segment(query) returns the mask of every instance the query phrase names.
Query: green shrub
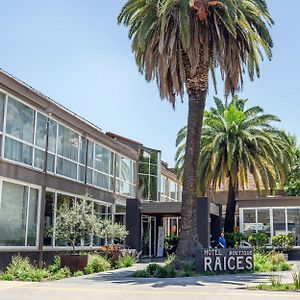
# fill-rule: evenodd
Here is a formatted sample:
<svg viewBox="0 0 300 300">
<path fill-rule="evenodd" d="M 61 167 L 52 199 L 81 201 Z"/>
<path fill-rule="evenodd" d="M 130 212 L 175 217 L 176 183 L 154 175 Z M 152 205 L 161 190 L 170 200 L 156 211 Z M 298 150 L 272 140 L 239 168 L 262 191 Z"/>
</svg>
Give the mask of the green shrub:
<svg viewBox="0 0 300 300">
<path fill-rule="evenodd" d="M 72 275 L 75 277 L 83 276 L 85 274 L 81 271 L 77 271 Z"/>
<path fill-rule="evenodd" d="M 97 254 L 92 254 L 94 255 L 90 255 L 88 259 L 88 263 L 84 271 L 85 274 L 88 274 L 101 272 L 109 270 L 111 267 L 111 265 L 109 261 L 106 257 L 101 256 Z"/>
<path fill-rule="evenodd" d="M 225 237 L 228 247 L 238 247 L 242 241 L 246 240 L 246 236 L 243 233 L 239 232 L 235 232 L 227 233 L 226 231 L 225 236 Z"/>
<path fill-rule="evenodd" d="M 300 267 L 298 267 L 298 271 L 293 273 L 292 276 L 294 285 L 296 290 L 300 290 Z"/>
<path fill-rule="evenodd" d="M 287 271 L 292 269 L 291 265 L 287 262 L 282 262 L 284 263 L 281 263 L 279 267 L 281 271 Z"/>
<path fill-rule="evenodd" d="M 295 243 L 295 239 L 293 235 L 289 234 L 288 235 L 278 234 L 280 235 L 273 236 L 272 240 L 272 244 L 274 247 L 278 247 L 283 249 L 285 250 L 289 250 L 293 247 Z"/>
<path fill-rule="evenodd" d="M 171 235 L 166 237 L 165 236 L 164 243 L 164 248 L 167 254 L 174 254 L 176 251 L 180 237 L 176 235 Z"/>
<path fill-rule="evenodd" d="M 157 268 L 154 274 L 154 277 L 161 278 L 168 278 L 175 277 L 176 273 L 174 267 L 170 265 L 167 265 L 163 267 L 161 266 L 157 267 Z"/>
<path fill-rule="evenodd" d="M 181 276 L 184 277 L 190 277 L 194 275 L 194 269 L 193 264 L 189 263 L 186 263 L 182 265 L 182 269 L 180 273 Z"/>
<path fill-rule="evenodd" d="M 270 253 L 264 254 L 259 252 L 255 252 L 254 255 L 254 271 L 257 272 L 267 272 L 274 271 L 272 272 L 279 271 L 286 271 L 291 269 L 291 265 L 287 262 L 283 254 L 275 251 L 271 251 Z"/>
<path fill-rule="evenodd" d="M 15 279 L 13 275 L 8 273 L 4 273 L 0 274 L 0 280 L 11 281 L 13 281 Z"/>
<path fill-rule="evenodd" d="M 262 232 L 258 232 L 260 233 L 251 234 L 248 238 L 248 241 L 254 248 L 259 249 L 265 247 L 268 243 L 269 240 L 268 235 Z"/>
<path fill-rule="evenodd" d="M 52 264 L 48 266 L 48 270 L 52 273 L 56 273 L 57 272 L 61 269 L 61 260 L 59 256 L 55 256 L 53 260 L 53 263 Z"/>
<path fill-rule="evenodd" d="M 127 256 L 122 257 L 114 262 L 115 267 L 118 268 L 124 268 L 132 266 L 132 265 L 137 262 L 136 261 L 135 257 L 129 255 L 125 255 Z"/>
<path fill-rule="evenodd" d="M 149 272 L 150 275 L 154 276 L 154 275 L 156 271 L 156 270 L 161 266 L 155 263 L 150 263 L 152 264 L 148 264 L 146 268 L 146 271 Z"/>
<path fill-rule="evenodd" d="M 28 257 L 14 256 L 11 262 L 4 273 L 2 274 L 1 278 L 4 280 L 11 280 L 32 281 L 41 281 L 49 276 L 49 272 L 46 270 L 37 268 L 31 265 Z"/>
<path fill-rule="evenodd" d="M 270 263 L 274 264 L 278 264 L 286 262 L 286 260 L 284 254 L 274 251 L 272 251 L 267 254 L 268 259 L 270 262 Z"/>
<path fill-rule="evenodd" d="M 135 272 L 132 276 L 132 277 L 139 278 L 148 278 L 150 277 L 150 273 L 146 270 L 139 270 Z"/>
<path fill-rule="evenodd" d="M 54 273 L 50 275 L 49 279 L 52 280 L 60 280 L 71 277 L 72 274 L 69 268 L 65 267 L 60 269 Z"/>
</svg>

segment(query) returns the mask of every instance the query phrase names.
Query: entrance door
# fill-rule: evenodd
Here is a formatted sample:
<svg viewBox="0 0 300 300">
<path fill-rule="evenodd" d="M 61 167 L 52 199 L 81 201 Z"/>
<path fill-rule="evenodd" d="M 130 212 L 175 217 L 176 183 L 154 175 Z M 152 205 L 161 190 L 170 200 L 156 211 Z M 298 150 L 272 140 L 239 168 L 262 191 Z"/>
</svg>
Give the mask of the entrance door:
<svg viewBox="0 0 300 300">
<path fill-rule="evenodd" d="M 142 248 L 141 246 L 142 251 L 142 255 L 151 257 L 156 255 L 156 218 L 154 217 L 142 216 L 141 233 L 141 238 Z"/>
</svg>

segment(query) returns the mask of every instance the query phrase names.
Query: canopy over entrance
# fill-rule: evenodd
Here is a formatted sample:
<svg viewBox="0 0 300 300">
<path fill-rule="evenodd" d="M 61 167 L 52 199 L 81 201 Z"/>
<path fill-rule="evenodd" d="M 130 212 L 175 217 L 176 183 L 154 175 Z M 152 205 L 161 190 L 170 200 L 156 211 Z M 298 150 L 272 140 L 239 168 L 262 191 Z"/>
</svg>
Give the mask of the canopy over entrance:
<svg viewBox="0 0 300 300">
<path fill-rule="evenodd" d="M 131 248 L 134 248 L 140 251 L 141 247 L 142 234 L 141 227 L 143 217 L 146 216 L 157 218 L 155 223 L 157 227 L 162 225 L 162 218 L 167 217 L 180 217 L 181 213 L 182 202 L 147 202 L 137 199 L 127 199 L 126 212 L 126 227 L 129 232 L 126 242 Z M 222 218 L 221 207 L 218 206 L 211 203 L 207 197 L 199 197 L 196 202 L 197 220 L 197 228 L 200 242 L 204 248 L 208 248 L 211 244 L 211 240 L 216 240 L 220 234 L 222 226 Z M 157 235 L 152 238 L 157 240 Z M 157 232 L 157 230 L 153 232 Z"/>
</svg>

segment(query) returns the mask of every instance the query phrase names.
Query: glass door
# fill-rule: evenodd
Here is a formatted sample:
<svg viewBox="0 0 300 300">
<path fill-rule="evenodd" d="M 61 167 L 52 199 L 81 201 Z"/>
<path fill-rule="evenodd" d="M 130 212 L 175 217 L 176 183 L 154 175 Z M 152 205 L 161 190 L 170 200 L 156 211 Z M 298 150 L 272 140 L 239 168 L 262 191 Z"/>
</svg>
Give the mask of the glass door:
<svg viewBox="0 0 300 300">
<path fill-rule="evenodd" d="M 152 217 L 144 216 L 142 216 L 141 225 L 141 235 L 142 251 L 142 255 L 144 256 L 148 256 L 150 257 L 155 256 L 156 252 L 156 218 Z"/>
</svg>

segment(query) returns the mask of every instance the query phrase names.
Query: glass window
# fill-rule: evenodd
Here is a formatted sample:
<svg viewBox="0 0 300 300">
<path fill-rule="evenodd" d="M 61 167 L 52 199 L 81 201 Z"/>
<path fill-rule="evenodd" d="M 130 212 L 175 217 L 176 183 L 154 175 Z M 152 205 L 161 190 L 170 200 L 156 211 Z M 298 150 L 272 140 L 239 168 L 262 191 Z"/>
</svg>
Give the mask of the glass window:
<svg viewBox="0 0 300 300">
<path fill-rule="evenodd" d="M 106 213 L 107 209 L 106 206 L 99 204 L 101 203 L 95 202 L 94 203 L 94 215 L 99 219 L 105 219 L 107 218 L 107 214 Z M 104 245 L 106 243 L 106 239 L 97 237 L 94 237 L 93 240 L 93 244 L 97 246 Z"/>
<path fill-rule="evenodd" d="M 290 233 L 295 237 L 295 241 L 297 246 L 300 246 L 300 208 L 296 208 L 294 209 L 287 209 L 287 219 L 288 229 L 288 233 Z"/>
<path fill-rule="evenodd" d="M 36 246 L 37 228 L 37 224 L 38 204 L 38 190 L 36 189 L 30 188 L 29 207 L 28 211 L 28 215 L 27 242 L 27 246 Z"/>
<path fill-rule="evenodd" d="M 54 173 L 55 167 L 55 156 L 52 154 L 48 153 L 47 158 L 47 170 L 50 172 Z"/>
<path fill-rule="evenodd" d="M 78 180 L 82 182 L 86 181 L 85 180 L 85 167 L 84 167 L 80 165 L 79 168 L 79 173 L 78 178 L 79 176 Z"/>
<path fill-rule="evenodd" d="M 44 237 L 44 245 L 47 246 L 52 246 L 53 244 L 53 231 L 54 217 L 55 193 L 51 192 L 46 192 L 45 205 L 45 218 Z"/>
<path fill-rule="evenodd" d="M 94 150 L 94 143 L 90 141 L 88 141 L 88 154 L 87 165 L 92 168 L 93 168 L 93 164 L 94 156 L 93 154 Z"/>
<path fill-rule="evenodd" d="M 156 176 L 158 175 L 158 169 L 157 165 L 152 165 L 151 163 L 150 168 L 150 174 Z"/>
<path fill-rule="evenodd" d="M 35 144 L 43 149 L 45 149 L 46 145 L 47 124 L 47 117 L 39 113 L 37 113 L 36 127 L 36 131 Z"/>
<path fill-rule="evenodd" d="M 118 205 L 116 205 L 115 209 L 115 213 L 121 213 L 125 214 L 126 212 L 126 206 Z"/>
<path fill-rule="evenodd" d="M 155 176 L 150 176 L 150 200 L 157 201 L 157 182 L 158 178 Z"/>
<path fill-rule="evenodd" d="M 44 167 L 45 159 L 45 152 L 38 149 L 35 149 L 34 165 L 35 167 L 43 170 L 45 166 Z"/>
<path fill-rule="evenodd" d="M 139 198 L 145 199 L 149 199 L 149 176 L 147 175 L 139 175 Z"/>
<path fill-rule="evenodd" d="M 95 185 L 102 188 L 107 189 L 109 188 L 109 178 L 108 176 L 103 174 L 96 171 L 94 171 L 94 185 Z"/>
<path fill-rule="evenodd" d="M 0 210 L 0 246 L 25 246 L 26 225 L 26 221 L 28 198 L 28 187 L 27 187 L 6 182 L 3 182 L 2 191 L 1 205 Z"/>
<path fill-rule="evenodd" d="M 115 217 L 114 222 L 122 225 L 125 225 L 125 221 L 126 215 L 122 214 L 115 214 L 114 219 Z M 115 242 L 117 243 L 121 241 L 117 240 Z"/>
<path fill-rule="evenodd" d="M 49 124 L 48 144 L 48 151 L 53 152 L 51 153 L 56 153 L 56 148 L 57 130 L 57 124 L 54 120 L 50 119 Z"/>
<path fill-rule="evenodd" d="M 94 166 L 96 170 L 109 174 L 109 169 L 110 155 L 110 151 L 101 146 L 96 144 L 95 147 L 95 164 Z"/>
<path fill-rule="evenodd" d="M 243 231 L 245 234 L 249 234 L 256 233 L 256 219 L 255 210 L 253 209 L 244 209 L 243 212 Z"/>
<path fill-rule="evenodd" d="M 157 180 L 160 180 L 158 172 L 158 168 L 159 152 L 154 150 L 146 149 L 141 149 L 139 156 L 139 163 L 138 167 L 139 183 L 138 193 L 143 199 L 157 201 L 158 199 L 158 187 L 160 182 Z M 133 177 L 131 180 L 132 184 L 134 180 Z M 177 197 L 174 194 L 173 197 Z M 162 196 L 162 200 L 166 200 L 163 198 Z"/>
<path fill-rule="evenodd" d="M 4 95 L 1 91 L 0 93 L 0 131 L 3 131 L 3 127 L 4 113 L 4 109 L 5 97 L 5 93 Z"/>
<path fill-rule="evenodd" d="M 92 169 L 88 168 L 87 169 L 87 173 L 86 177 L 87 175 L 86 181 L 87 183 L 92 185 L 93 183 L 93 173 Z"/>
<path fill-rule="evenodd" d="M 285 213 L 285 209 L 273 209 L 273 219 L 274 235 L 282 234 L 286 234 L 286 222 Z"/>
<path fill-rule="evenodd" d="M 115 156 L 113 152 L 110 152 L 110 175 L 112 175 L 113 177 L 114 173 L 114 158 Z"/>
<path fill-rule="evenodd" d="M 176 183 L 174 181 L 170 180 L 169 181 L 169 197 L 174 200 L 176 200 Z"/>
<path fill-rule="evenodd" d="M 6 137 L 5 142 L 5 152 L 4 154 L 6 158 L 12 160 L 26 164 L 31 165 L 32 165 L 33 148 L 32 147 L 12 139 L 8 137 Z"/>
<path fill-rule="evenodd" d="M 257 230 L 258 232 L 262 232 L 266 233 L 269 237 L 271 236 L 270 225 L 270 210 L 268 209 L 258 209 L 257 212 L 257 219 L 258 217 L 257 224 Z"/>
<path fill-rule="evenodd" d="M 72 207 L 75 201 L 75 197 L 63 194 L 57 194 L 57 208 L 55 209 L 59 210 L 62 205 L 67 205 L 68 207 Z M 56 240 L 56 245 L 59 246 L 66 246 L 68 245 L 67 242 L 57 241 Z"/>
<path fill-rule="evenodd" d="M 59 124 L 58 137 L 58 154 L 65 157 L 77 162 L 78 160 L 78 156 L 79 138 L 78 134 L 77 134 L 71 130 Z"/>
<path fill-rule="evenodd" d="M 73 162 L 66 160 L 62 158 L 58 157 L 57 160 L 57 162 L 56 173 L 73 179 L 77 179 L 77 164 Z"/>
<path fill-rule="evenodd" d="M 11 135 L 15 137 L 33 144 L 34 122 L 34 112 L 32 109 L 25 105 L 10 97 L 9 97 L 7 109 L 6 124 L 6 132 Z"/>
<path fill-rule="evenodd" d="M 79 161 L 81 164 L 85 164 L 86 160 L 86 138 L 82 137 L 80 139 L 80 154 Z"/>
<path fill-rule="evenodd" d="M 130 160 L 122 157 L 121 162 L 121 179 L 128 182 L 132 182 L 132 165 Z"/>
<path fill-rule="evenodd" d="M 131 195 L 131 191 L 130 184 L 126 182 L 120 181 L 118 179 L 117 184 L 117 191 L 122 194 L 127 195 Z"/>
</svg>

